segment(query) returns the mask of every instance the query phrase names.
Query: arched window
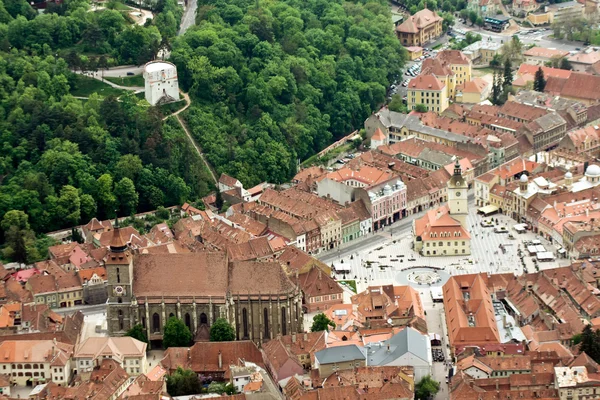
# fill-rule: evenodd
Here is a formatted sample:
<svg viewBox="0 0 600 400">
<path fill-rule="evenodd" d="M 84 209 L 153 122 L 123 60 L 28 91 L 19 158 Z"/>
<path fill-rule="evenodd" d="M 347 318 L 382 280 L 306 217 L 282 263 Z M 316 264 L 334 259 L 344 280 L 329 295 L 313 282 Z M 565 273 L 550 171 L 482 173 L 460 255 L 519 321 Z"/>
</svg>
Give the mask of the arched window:
<svg viewBox="0 0 600 400">
<path fill-rule="evenodd" d="M 116 267 L 117 283 L 120 283 L 121 282 L 120 277 L 120 270 L 121 269 L 117 268 Z"/>
<path fill-rule="evenodd" d="M 24 369 L 31 369 L 31 364 L 25 364 L 24 367 Z"/>
<path fill-rule="evenodd" d="M 170 313 L 169 315 L 169 319 L 175 316 L 174 313 Z"/>
<path fill-rule="evenodd" d="M 269 328 L 269 316 L 267 308 L 264 308 L 263 312 L 264 326 L 264 338 L 266 339 L 270 339 Z"/>
<path fill-rule="evenodd" d="M 191 318 L 189 313 L 186 313 L 185 316 L 185 324 L 190 330 L 192 329 L 191 324 Z"/>
<path fill-rule="evenodd" d="M 122 310 L 118 310 L 119 329 L 120 331 L 124 330 L 124 323 L 123 316 L 123 312 Z"/>
<path fill-rule="evenodd" d="M 157 333 L 160 332 L 160 318 L 158 314 L 156 313 L 154 313 L 152 319 L 152 326 L 153 332 Z"/>
<path fill-rule="evenodd" d="M 286 309 L 287 308 L 283 307 L 281 309 L 281 331 L 282 335 L 286 335 L 287 333 L 287 329 L 286 320 L 287 318 L 286 313 Z"/>
<path fill-rule="evenodd" d="M 200 318 L 200 323 L 203 324 L 207 324 L 207 315 L 205 313 L 201 313 Z"/>
<path fill-rule="evenodd" d="M 118 299 L 118 303 L 121 304 L 122 302 L 122 298 L 119 297 Z"/>
<path fill-rule="evenodd" d="M 146 328 L 146 317 L 142 317 L 142 325 L 145 330 Z"/>
<path fill-rule="evenodd" d="M 243 333 L 244 339 L 247 339 L 248 337 L 248 317 L 246 308 L 243 308 L 242 313 L 242 319 Z"/>
</svg>

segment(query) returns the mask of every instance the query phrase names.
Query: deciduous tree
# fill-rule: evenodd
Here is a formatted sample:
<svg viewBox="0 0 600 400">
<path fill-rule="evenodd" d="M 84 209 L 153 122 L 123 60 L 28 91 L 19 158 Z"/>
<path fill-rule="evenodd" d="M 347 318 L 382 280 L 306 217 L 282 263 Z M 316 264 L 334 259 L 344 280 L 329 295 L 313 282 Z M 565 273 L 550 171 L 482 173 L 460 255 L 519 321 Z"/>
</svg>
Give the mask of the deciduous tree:
<svg viewBox="0 0 600 400">
<path fill-rule="evenodd" d="M 210 328 L 210 341 L 217 341 L 215 342 L 224 341 L 231 341 L 235 340 L 235 333 L 233 328 L 226 319 L 222 318 L 217 318 Z"/>
<path fill-rule="evenodd" d="M 189 329 L 182 320 L 176 317 L 171 317 L 167 322 L 164 328 L 163 341 L 163 348 L 176 347 L 182 347 L 189 346 L 192 340 L 192 335 Z"/>
</svg>

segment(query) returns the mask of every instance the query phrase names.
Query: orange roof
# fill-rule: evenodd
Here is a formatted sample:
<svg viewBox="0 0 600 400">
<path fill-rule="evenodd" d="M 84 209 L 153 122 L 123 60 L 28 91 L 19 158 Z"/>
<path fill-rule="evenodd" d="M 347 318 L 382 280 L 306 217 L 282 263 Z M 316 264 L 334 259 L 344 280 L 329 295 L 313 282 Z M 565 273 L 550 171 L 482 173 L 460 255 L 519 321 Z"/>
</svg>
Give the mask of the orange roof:
<svg viewBox="0 0 600 400">
<path fill-rule="evenodd" d="M 108 279 L 107 278 L 107 273 L 105 268 L 103 267 L 95 267 L 97 268 L 83 269 L 78 271 L 79 276 L 82 282 L 86 282 L 90 280 L 93 276 L 95 274 L 100 278 L 104 280 Z"/>
<path fill-rule="evenodd" d="M 427 9 L 423 9 L 408 18 L 401 24 L 395 29 L 399 32 L 412 33 L 417 33 L 419 30 L 442 20 L 435 12 Z"/>
<path fill-rule="evenodd" d="M 541 68 L 543 72 L 545 80 L 550 76 L 567 79 L 571 74 L 571 70 L 565 70 L 556 68 L 552 68 L 543 66 L 542 67 L 535 65 L 523 63 L 521 64 L 517 73 L 518 76 L 521 76 L 525 74 L 534 77 L 539 68 Z"/>
<path fill-rule="evenodd" d="M 524 56 L 537 57 L 549 58 L 558 57 L 565 57 L 569 55 L 568 51 L 552 49 L 539 47 L 534 47 L 524 52 Z"/>
<path fill-rule="evenodd" d="M 410 89 L 423 90 L 428 90 L 441 91 L 446 86 L 441 82 L 433 75 L 419 75 L 411 80 L 408 86 Z"/>
<path fill-rule="evenodd" d="M 355 180 L 369 186 L 384 182 L 394 178 L 394 174 L 389 171 L 374 167 L 365 165 L 357 169 L 345 167 L 333 172 L 327 174 L 327 178 L 328 178 L 337 182 L 343 182 L 351 180 Z"/>
<path fill-rule="evenodd" d="M 458 90 L 462 90 L 463 93 L 475 93 L 480 94 L 484 92 L 486 88 L 490 85 L 486 80 L 479 78 L 474 78 L 474 79 L 459 86 Z"/>
<path fill-rule="evenodd" d="M 17 315 L 21 313 L 22 303 L 13 303 L 5 304 L 0 307 L 0 328 L 6 328 L 14 326 L 14 320 Z"/>
<path fill-rule="evenodd" d="M 380 141 L 384 141 L 385 140 L 385 136 L 380 128 L 377 128 L 372 137 L 372 140 Z"/>
<path fill-rule="evenodd" d="M 489 290 L 482 274 L 468 274 L 470 275 L 452 276 L 443 287 L 444 307 L 449 337 L 451 346 L 466 345 L 482 345 L 500 342 L 499 334 L 494 315 L 494 310 Z"/>
<path fill-rule="evenodd" d="M 449 233 L 453 237 L 459 237 L 462 239 L 469 239 L 471 234 L 456 220 L 450 215 L 448 205 L 444 205 L 436 209 L 431 209 L 422 217 L 415 221 L 415 235 L 420 236 L 423 241 L 434 240 L 440 240 L 440 234 L 445 233 Z"/>
</svg>

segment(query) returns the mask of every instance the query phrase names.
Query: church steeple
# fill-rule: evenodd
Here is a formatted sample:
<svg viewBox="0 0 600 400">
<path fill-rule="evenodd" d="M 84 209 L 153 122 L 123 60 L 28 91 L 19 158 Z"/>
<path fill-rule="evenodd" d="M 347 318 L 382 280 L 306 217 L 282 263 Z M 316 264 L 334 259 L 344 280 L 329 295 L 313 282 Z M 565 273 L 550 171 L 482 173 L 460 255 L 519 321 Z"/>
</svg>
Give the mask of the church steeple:
<svg viewBox="0 0 600 400">
<path fill-rule="evenodd" d="M 112 253 L 122 253 L 126 251 L 128 246 L 127 247 L 127 242 L 123 239 L 118 222 L 118 218 L 116 218 L 113 233 L 113 235 L 109 246 Z"/>
</svg>

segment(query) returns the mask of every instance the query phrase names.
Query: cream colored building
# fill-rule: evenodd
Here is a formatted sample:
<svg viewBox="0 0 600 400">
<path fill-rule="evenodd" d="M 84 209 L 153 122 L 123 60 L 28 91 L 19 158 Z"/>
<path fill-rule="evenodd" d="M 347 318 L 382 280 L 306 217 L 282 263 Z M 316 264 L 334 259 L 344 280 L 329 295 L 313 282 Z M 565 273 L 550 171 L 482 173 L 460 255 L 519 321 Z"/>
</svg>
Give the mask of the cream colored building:
<svg viewBox="0 0 600 400">
<path fill-rule="evenodd" d="M 420 76 L 426 75 L 431 75 L 437 78 L 446 88 L 446 95 L 449 100 L 454 99 L 457 86 L 462 85 L 471 80 L 472 74 L 472 64 L 470 59 L 459 50 L 446 50 L 438 53 L 435 58 L 424 60 Z"/>
<path fill-rule="evenodd" d="M 96 367 L 100 365 L 103 359 L 111 359 L 117 362 L 130 375 L 134 376 L 147 373 L 147 363 L 146 354 L 147 344 L 130 337 L 125 336 L 123 337 L 92 337 L 88 338 L 82 343 L 78 345 L 73 356 L 73 360 L 78 373 L 87 372 L 91 372 Z"/>
<path fill-rule="evenodd" d="M 424 9 L 409 17 L 401 24 L 396 27 L 396 34 L 402 45 L 407 46 L 421 46 L 426 43 L 437 38 L 442 35 L 442 23 L 443 19 L 435 12 L 427 9 Z"/>
<path fill-rule="evenodd" d="M 473 63 L 481 65 L 488 65 L 493 59 L 496 55 L 500 53 L 500 49 L 502 48 L 502 44 L 489 40 L 480 40 L 470 45 L 463 49 L 463 54 L 470 59 Z"/>
<path fill-rule="evenodd" d="M 553 23 L 560 24 L 565 22 L 579 19 L 583 18 L 584 14 L 585 5 L 580 3 L 576 1 L 570 1 L 568 2 L 552 4 L 545 7 L 547 12 L 549 13 L 549 23 Z"/>
<path fill-rule="evenodd" d="M 334 211 L 329 212 L 323 212 L 315 217 L 315 221 L 320 229 L 322 248 L 326 250 L 339 246 L 342 236 L 342 225 L 341 220 Z"/>
<path fill-rule="evenodd" d="M 481 78 L 474 78 L 474 79 L 461 85 L 457 86 L 456 90 L 455 101 L 459 103 L 477 104 L 481 102 L 486 100 L 489 96 L 491 87 L 490 83 L 485 80 Z"/>
<path fill-rule="evenodd" d="M 413 221 L 414 249 L 424 256 L 470 255 L 470 237 L 467 220 L 468 210 L 468 186 L 462 174 L 460 163 L 455 164 L 454 174 L 447 183 L 448 203 L 436 209 L 429 210 L 423 217 Z"/>
<path fill-rule="evenodd" d="M 573 400 L 596 399 L 600 397 L 600 384 L 596 378 L 588 376 L 588 372 L 586 366 L 575 366 L 571 367 L 554 367 L 555 387 L 558 391 L 560 400 Z"/>
<path fill-rule="evenodd" d="M 71 358 L 74 346 L 51 340 L 7 340 L 0 343 L 0 351 L 2 355 L 0 362 L 0 373 L 10 376 L 10 383 L 20 386 L 32 386 L 49 382 L 53 382 L 62 386 L 66 386 L 70 380 L 72 373 Z"/>
<path fill-rule="evenodd" d="M 417 105 L 422 104 L 426 106 L 428 111 L 439 113 L 443 112 L 449 105 L 449 100 L 447 94 L 447 89 L 445 84 L 439 80 L 433 75 L 419 75 L 411 80 L 408 86 L 407 99 L 407 105 L 409 110 L 415 110 Z"/>
</svg>

